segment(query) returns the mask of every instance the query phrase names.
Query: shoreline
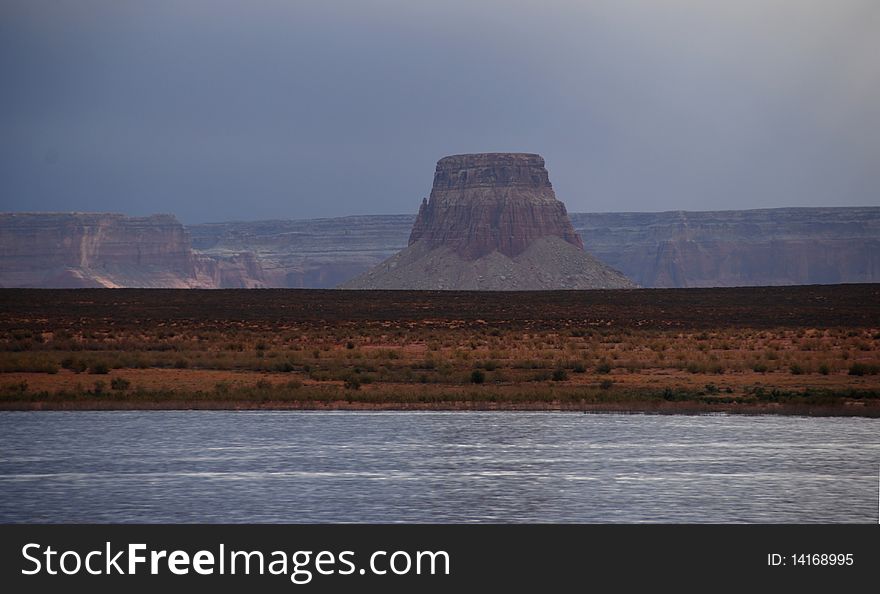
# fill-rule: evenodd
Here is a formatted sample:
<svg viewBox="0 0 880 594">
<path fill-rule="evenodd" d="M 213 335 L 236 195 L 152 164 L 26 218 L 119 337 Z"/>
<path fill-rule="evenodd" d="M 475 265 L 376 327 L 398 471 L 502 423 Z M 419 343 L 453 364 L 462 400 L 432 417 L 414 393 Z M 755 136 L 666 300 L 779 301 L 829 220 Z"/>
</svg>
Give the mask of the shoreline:
<svg viewBox="0 0 880 594">
<path fill-rule="evenodd" d="M 518 402 L 455 401 L 441 402 L 351 402 L 343 400 L 327 401 L 281 401 L 264 402 L 245 400 L 236 401 L 206 400 L 195 403 L 191 400 L 169 401 L 111 401 L 94 399 L 75 401 L 0 401 L 0 411 L 182 411 L 186 410 L 249 411 L 488 411 L 510 412 L 531 411 L 613 414 L 697 415 L 710 414 L 802 416 L 807 417 L 847 417 L 880 418 L 880 407 L 861 404 L 814 405 L 777 403 L 720 403 L 714 404 L 682 401 L 672 402 L 581 403 L 526 401 Z"/>
</svg>

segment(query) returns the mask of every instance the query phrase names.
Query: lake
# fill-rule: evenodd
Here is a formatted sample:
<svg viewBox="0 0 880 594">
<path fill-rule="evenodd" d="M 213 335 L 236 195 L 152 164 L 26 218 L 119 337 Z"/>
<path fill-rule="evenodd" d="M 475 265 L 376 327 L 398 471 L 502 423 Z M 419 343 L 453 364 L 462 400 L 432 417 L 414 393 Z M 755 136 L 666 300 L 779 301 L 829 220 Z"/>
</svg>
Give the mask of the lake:
<svg viewBox="0 0 880 594">
<path fill-rule="evenodd" d="M 255 523 L 390 522 L 741 523 L 877 523 L 880 461 L 880 423 L 877 419 L 710 415 L 704 416 L 624 415 L 541 412 L 245 412 L 224 411 L 78 412 L 0 412 L 0 522 L 251 522 Z"/>
</svg>

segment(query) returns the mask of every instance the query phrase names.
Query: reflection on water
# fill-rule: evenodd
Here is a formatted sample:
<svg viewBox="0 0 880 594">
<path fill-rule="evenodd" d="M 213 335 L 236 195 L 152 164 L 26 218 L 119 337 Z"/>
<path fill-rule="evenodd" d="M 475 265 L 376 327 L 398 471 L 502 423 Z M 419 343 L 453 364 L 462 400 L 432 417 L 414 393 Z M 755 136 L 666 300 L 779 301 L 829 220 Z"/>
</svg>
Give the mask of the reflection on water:
<svg viewBox="0 0 880 594">
<path fill-rule="evenodd" d="M 0 412 L 0 522 L 784 522 L 809 523 L 878 522 L 879 421 L 870 419 L 785 417 L 601 415 L 511 412 L 241 412 L 189 411 L 181 412 Z"/>
</svg>

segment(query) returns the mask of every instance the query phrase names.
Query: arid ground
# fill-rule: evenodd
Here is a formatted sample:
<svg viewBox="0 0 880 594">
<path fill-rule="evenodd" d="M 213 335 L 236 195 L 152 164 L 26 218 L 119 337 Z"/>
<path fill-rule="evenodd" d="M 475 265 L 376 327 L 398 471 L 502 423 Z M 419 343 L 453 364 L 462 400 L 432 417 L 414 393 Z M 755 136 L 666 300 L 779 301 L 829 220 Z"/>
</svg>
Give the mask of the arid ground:
<svg viewBox="0 0 880 594">
<path fill-rule="evenodd" d="M 880 416 L 880 285 L 504 293 L 284 290 L 0 290 L 0 409 L 322 408 L 457 409 L 566 409 L 591 411 L 726 412 Z"/>
</svg>

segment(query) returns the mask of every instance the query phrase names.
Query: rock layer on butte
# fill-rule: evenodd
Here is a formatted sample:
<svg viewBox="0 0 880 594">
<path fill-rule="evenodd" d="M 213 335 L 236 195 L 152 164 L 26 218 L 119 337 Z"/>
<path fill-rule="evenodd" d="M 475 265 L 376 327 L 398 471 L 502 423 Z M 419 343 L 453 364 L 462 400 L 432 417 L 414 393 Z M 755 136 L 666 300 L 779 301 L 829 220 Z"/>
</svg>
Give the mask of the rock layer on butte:
<svg viewBox="0 0 880 594">
<path fill-rule="evenodd" d="M 556 198 L 541 156 L 534 154 L 510 153 L 451 155 L 438 161 L 430 198 L 423 200 L 406 248 L 371 270 L 340 286 L 353 289 L 490 290 L 526 290 L 630 288 L 636 286 L 621 273 L 605 265 L 584 251 L 582 241 L 573 228 L 563 203 Z"/>
</svg>

